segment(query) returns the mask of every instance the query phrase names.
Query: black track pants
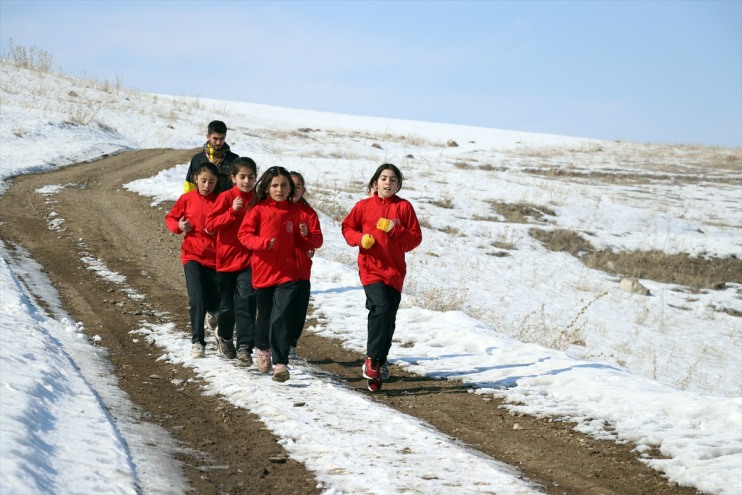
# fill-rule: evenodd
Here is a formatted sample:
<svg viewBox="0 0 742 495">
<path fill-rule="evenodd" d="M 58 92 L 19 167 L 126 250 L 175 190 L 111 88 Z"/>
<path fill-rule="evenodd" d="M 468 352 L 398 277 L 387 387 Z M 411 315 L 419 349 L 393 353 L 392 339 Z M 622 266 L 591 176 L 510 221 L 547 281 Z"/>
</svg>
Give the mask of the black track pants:
<svg viewBox="0 0 742 495">
<path fill-rule="evenodd" d="M 366 307 L 368 311 L 368 325 L 367 356 L 375 360 L 379 360 L 380 364 L 386 363 L 396 325 L 396 316 L 401 300 L 401 293 L 381 282 L 377 282 L 364 286 L 364 291 L 366 295 Z"/>
<path fill-rule="evenodd" d="M 236 327 L 236 347 L 246 346 L 251 352 L 254 345 L 255 324 L 256 316 L 256 306 L 255 291 L 252 286 L 252 273 L 250 269 L 234 272 L 217 272 L 217 276 L 221 300 L 219 310 L 219 337 L 230 341 L 233 337 L 234 330 Z"/>
<path fill-rule="evenodd" d="M 273 364 L 288 364 L 290 316 L 294 305 L 298 288 L 298 282 L 289 282 L 272 287 L 256 289 L 257 315 L 255 338 L 255 348 L 262 350 L 271 349 Z"/>
<path fill-rule="evenodd" d="M 200 343 L 205 346 L 205 341 L 204 322 L 207 311 L 214 313 L 218 311 L 220 298 L 218 288 L 216 272 L 214 269 L 208 268 L 195 261 L 189 261 L 184 266 L 186 285 L 189 298 L 189 313 L 192 330 L 192 343 Z"/>
</svg>

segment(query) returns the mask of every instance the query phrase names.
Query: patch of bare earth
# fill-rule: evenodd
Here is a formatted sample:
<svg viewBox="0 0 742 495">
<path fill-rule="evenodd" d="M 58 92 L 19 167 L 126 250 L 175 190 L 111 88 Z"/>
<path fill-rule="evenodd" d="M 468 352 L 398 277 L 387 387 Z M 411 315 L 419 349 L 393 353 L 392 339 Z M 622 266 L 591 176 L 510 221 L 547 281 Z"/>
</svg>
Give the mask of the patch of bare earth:
<svg viewBox="0 0 742 495">
<path fill-rule="evenodd" d="M 177 456 L 195 493 L 265 494 L 309 494 L 321 492 L 316 479 L 302 464 L 290 459 L 257 416 L 229 405 L 223 398 L 204 396 L 201 384 L 190 369 L 160 360 L 161 350 L 134 339 L 129 332 L 140 327 L 143 319 L 156 324 L 166 318 L 182 328 L 184 340 L 190 338 L 185 287 L 179 256 L 179 238 L 166 231 L 163 218 L 170 204 L 152 208 L 149 200 L 123 189 L 120 185 L 187 161 L 195 150 L 148 150 L 126 153 L 40 175 L 18 177 L 0 201 L 0 234 L 10 251 L 21 245 L 41 264 L 60 293 L 66 310 L 74 319 L 83 323 L 89 335 L 100 335 L 122 389 L 142 411 L 142 419 L 161 425 L 184 446 Z M 513 465 L 552 494 L 694 494 L 695 490 L 675 485 L 641 463 L 631 446 L 595 440 L 574 431 L 569 423 L 509 414 L 498 400 L 470 393 L 456 382 L 425 379 L 392 367 L 394 377 L 372 399 L 424 420 L 446 434 L 486 454 Z M 306 331 L 298 348 L 300 356 L 355 389 L 366 390 L 360 375 L 361 356 L 343 349 L 337 341 L 324 339 Z M 80 261 L 84 253 L 101 260 L 111 269 L 126 276 L 128 285 L 146 297 L 141 302 L 130 299 L 115 285 L 99 278 Z M 34 190 L 49 184 L 72 185 L 47 199 Z M 50 230 L 48 221 L 51 211 L 64 220 L 57 230 Z M 462 477 L 466 476 L 467 466 L 461 466 Z"/>
</svg>

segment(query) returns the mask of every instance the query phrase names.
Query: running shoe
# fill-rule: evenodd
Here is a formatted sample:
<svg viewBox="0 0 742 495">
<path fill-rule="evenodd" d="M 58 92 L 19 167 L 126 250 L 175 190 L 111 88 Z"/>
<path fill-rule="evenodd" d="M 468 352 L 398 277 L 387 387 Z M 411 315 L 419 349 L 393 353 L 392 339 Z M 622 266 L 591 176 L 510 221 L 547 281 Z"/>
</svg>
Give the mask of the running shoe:
<svg viewBox="0 0 742 495">
<path fill-rule="evenodd" d="M 236 352 L 232 339 L 228 340 L 217 337 L 217 345 L 219 353 L 223 356 L 228 359 L 236 359 Z"/>
<path fill-rule="evenodd" d="M 201 345 L 201 344 L 197 342 L 192 344 L 191 356 L 194 358 L 201 358 L 205 357 L 205 347 Z"/>
<path fill-rule="evenodd" d="M 262 373 L 269 373 L 271 370 L 271 350 L 263 350 L 257 349 L 255 353 L 257 357 L 257 366 L 258 370 Z"/>
<path fill-rule="evenodd" d="M 385 381 L 389 379 L 391 375 L 389 370 L 388 363 L 385 363 L 380 366 L 380 375 L 381 379 Z"/>
<path fill-rule="evenodd" d="M 243 346 L 239 347 L 236 353 L 237 354 L 237 358 L 243 365 L 248 366 L 253 366 L 253 361 L 250 350 L 247 346 Z"/>
<path fill-rule="evenodd" d="M 290 374 L 287 365 L 283 364 L 277 364 L 274 368 L 272 380 L 280 382 L 284 382 L 290 379 Z"/>
<path fill-rule="evenodd" d="M 367 379 L 367 387 L 370 392 L 378 392 L 382 387 L 382 380 L 380 366 L 377 359 L 375 362 L 368 356 L 362 367 L 362 376 Z"/>
</svg>

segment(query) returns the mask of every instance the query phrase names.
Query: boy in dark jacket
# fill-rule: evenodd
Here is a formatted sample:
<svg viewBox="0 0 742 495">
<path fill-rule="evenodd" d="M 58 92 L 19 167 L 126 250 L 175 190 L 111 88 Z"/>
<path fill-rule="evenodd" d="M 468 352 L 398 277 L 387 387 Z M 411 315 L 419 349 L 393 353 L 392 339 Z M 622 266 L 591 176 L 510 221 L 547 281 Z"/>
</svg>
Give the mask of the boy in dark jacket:
<svg viewBox="0 0 742 495">
<path fill-rule="evenodd" d="M 203 147 L 203 150 L 192 157 L 189 169 L 184 184 L 184 194 L 196 189 L 196 185 L 193 181 L 194 174 L 204 163 L 208 162 L 214 164 L 217 168 L 219 172 L 219 178 L 215 192 L 218 193 L 232 188 L 231 177 L 231 164 L 239 156 L 230 150 L 229 145 L 225 142 L 227 131 L 227 127 L 225 123 L 221 121 L 215 120 L 209 123 L 206 136 L 207 140 Z"/>
</svg>

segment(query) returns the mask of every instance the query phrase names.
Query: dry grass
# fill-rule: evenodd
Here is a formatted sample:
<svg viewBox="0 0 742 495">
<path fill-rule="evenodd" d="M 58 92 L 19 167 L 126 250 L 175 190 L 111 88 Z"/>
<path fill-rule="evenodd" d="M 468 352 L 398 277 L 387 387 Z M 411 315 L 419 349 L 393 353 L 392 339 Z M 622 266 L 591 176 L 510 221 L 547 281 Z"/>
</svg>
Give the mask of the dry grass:
<svg viewBox="0 0 742 495">
<path fill-rule="evenodd" d="M 430 205 L 431 204 L 438 207 L 446 209 L 452 209 L 454 208 L 454 204 L 452 199 L 448 197 L 444 198 L 443 198 L 436 200 L 431 201 Z"/>
<path fill-rule="evenodd" d="M 577 233 L 569 230 L 559 229 L 550 231 L 539 229 L 531 229 L 529 233 L 551 251 L 567 252 L 577 257 L 589 268 L 600 270 L 616 276 L 627 276 L 656 281 L 662 283 L 681 285 L 696 291 L 711 289 L 723 289 L 725 283 L 733 283 L 742 284 L 742 260 L 735 258 L 704 258 L 692 257 L 687 254 L 668 254 L 657 251 L 647 251 L 616 253 L 609 250 L 600 251 L 595 249 L 592 244 Z"/>
<path fill-rule="evenodd" d="M 608 294 L 608 291 L 595 295 L 592 299 L 582 306 L 570 322 L 565 327 L 554 327 L 553 322 L 554 318 L 546 313 L 544 305 L 541 305 L 540 310 L 532 312 L 524 318 L 514 335 L 519 341 L 532 343 L 559 350 L 564 350 L 572 345 L 585 346 L 585 322 L 582 317 L 593 303 Z"/>
<path fill-rule="evenodd" d="M 2 56 L 21 67 L 33 70 L 39 72 L 50 72 L 53 64 L 53 56 L 48 52 L 35 46 L 27 47 L 14 44 L 13 39 L 9 37 L 7 52 Z"/>
<path fill-rule="evenodd" d="M 521 166 L 517 169 L 526 173 L 562 180 L 590 180 L 618 184 L 664 183 L 677 184 L 690 184 L 705 183 L 742 185 L 742 148 L 715 147 L 711 146 L 646 144 L 611 142 L 575 148 L 552 147 L 515 149 L 510 153 L 513 158 L 517 157 Z"/>
<path fill-rule="evenodd" d="M 548 177 L 600 181 L 613 184 L 644 184 L 655 183 L 682 184 L 691 184 L 708 183 L 721 184 L 742 185 L 742 179 L 738 177 L 688 174 L 654 173 L 644 173 L 621 171 L 605 171 L 574 168 L 560 168 L 526 168 L 521 171 L 531 174 Z"/>
<path fill-rule="evenodd" d="M 528 224 L 529 223 L 547 223 L 545 216 L 557 216 L 553 209 L 543 206 L 535 205 L 523 202 L 514 204 L 495 201 L 489 201 L 490 206 L 494 209 L 496 213 L 503 217 L 505 222 L 510 223 Z"/>
</svg>

